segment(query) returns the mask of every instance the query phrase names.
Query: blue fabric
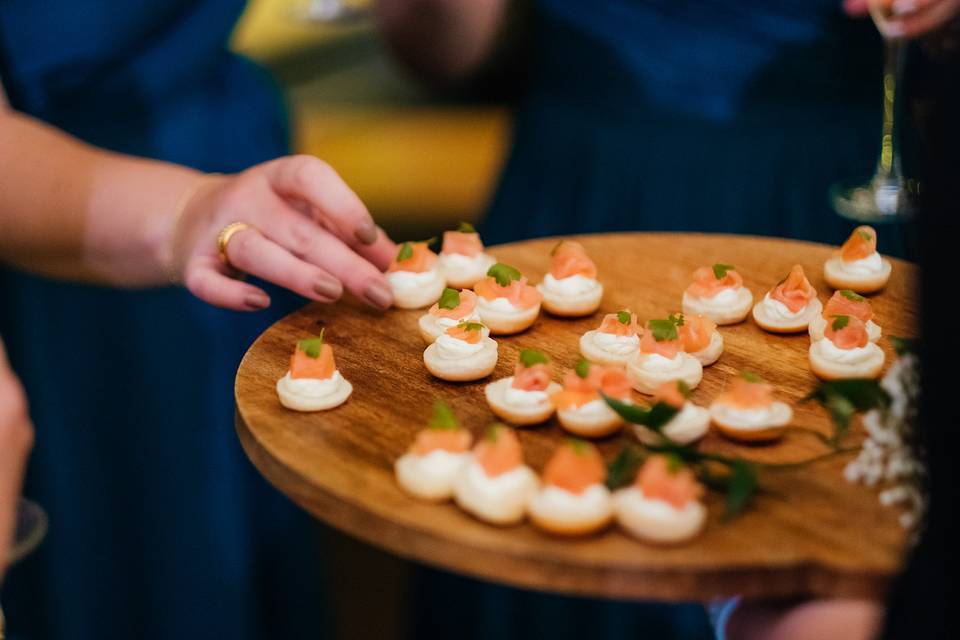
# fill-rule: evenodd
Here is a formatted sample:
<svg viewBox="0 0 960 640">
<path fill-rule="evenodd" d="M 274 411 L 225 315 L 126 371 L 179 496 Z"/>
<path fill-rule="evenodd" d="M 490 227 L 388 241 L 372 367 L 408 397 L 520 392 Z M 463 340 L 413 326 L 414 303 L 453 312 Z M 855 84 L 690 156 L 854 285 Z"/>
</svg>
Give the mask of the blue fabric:
<svg viewBox="0 0 960 640">
<path fill-rule="evenodd" d="M 265 327 L 302 301 L 273 290 L 274 306 L 268 313 L 244 314 L 214 309 L 178 289 L 131 292 L 63 284 L 8 271 L 0 273 L 0 330 L 29 395 L 37 436 L 24 491 L 48 509 L 51 531 L 38 552 L 10 571 L 3 595 L 11 636 L 32 639 L 316 638 L 324 634 L 319 557 L 311 520 L 266 484 L 243 456 L 233 429 L 233 377 L 244 350 Z M 225 41 L 244 4 L 238 0 L 0 0 L 0 75 L 14 107 L 64 129 L 96 145 L 215 171 L 230 172 L 287 153 L 287 131 L 278 92 L 264 72 L 226 51 Z"/>
</svg>

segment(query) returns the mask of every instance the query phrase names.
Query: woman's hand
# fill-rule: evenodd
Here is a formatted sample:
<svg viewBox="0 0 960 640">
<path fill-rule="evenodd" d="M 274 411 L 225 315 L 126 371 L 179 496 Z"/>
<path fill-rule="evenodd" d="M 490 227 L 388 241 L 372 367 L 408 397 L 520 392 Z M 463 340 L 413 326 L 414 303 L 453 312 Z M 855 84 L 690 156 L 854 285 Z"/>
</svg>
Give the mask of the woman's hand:
<svg viewBox="0 0 960 640">
<path fill-rule="evenodd" d="M 960 0 L 844 0 L 844 9 L 850 16 L 864 16 L 872 9 L 882 11 L 885 17 L 882 28 L 884 35 L 888 37 L 900 37 L 913 38 L 934 31 L 948 22 L 960 13 Z"/>
<path fill-rule="evenodd" d="M 267 307 L 271 301 L 262 289 L 239 279 L 247 273 L 291 290 L 310 299 L 322 302 L 334 302 L 346 289 L 374 308 L 385 309 L 393 303 L 392 292 L 383 273 L 398 249 L 374 223 L 365 206 L 329 165 L 312 156 L 298 155 L 263 163 L 236 175 L 203 177 L 184 206 L 181 218 L 171 232 L 172 274 L 199 298 L 214 305 L 237 310 L 255 310 Z M 220 231 L 232 222 L 242 222 L 251 226 L 232 235 L 226 247 L 229 265 L 220 258 L 217 241 Z"/>
<path fill-rule="evenodd" d="M 28 415 L 26 398 L 22 387 L 17 378 L 9 367 L 2 341 L 0 341 L 0 583 L 6 570 L 13 539 L 15 518 L 19 502 L 23 476 L 27 458 L 33 442 L 33 429 Z"/>
</svg>

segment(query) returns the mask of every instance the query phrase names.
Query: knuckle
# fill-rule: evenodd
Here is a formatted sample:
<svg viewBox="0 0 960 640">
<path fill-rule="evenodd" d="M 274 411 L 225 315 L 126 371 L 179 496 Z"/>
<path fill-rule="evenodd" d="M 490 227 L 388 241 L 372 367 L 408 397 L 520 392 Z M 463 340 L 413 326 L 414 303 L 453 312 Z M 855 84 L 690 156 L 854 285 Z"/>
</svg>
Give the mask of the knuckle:
<svg viewBox="0 0 960 640">
<path fill-rule="evenodd" d="M 303 256 L 309 253 L 312 249 L 314 245 L 315 235 L 314 231 L 308 225 L 301 223 L 291 224 L 289 231 L 289 247 L 292 253 L 298 256 Z"/>
</svg>

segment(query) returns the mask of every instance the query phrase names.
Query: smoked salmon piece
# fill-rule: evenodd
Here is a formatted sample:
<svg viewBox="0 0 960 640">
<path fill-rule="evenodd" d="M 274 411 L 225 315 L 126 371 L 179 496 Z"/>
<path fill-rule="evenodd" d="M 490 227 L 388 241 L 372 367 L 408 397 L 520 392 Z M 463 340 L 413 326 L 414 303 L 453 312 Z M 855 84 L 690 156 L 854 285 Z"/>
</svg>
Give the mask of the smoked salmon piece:
<svg viewBox="0 0 960 640">
<path fill-rule="evenodd" d="M 602 484 L 606 478 L 606 470 L 603 460 L 595 446 L 586 442 L 577 440 L 565 443 L 559 447 L 545 466 L 543 478 L 545 484 L 554 486 L 575 494 L 580 494 L 593 485 Z"/>
<path fill-rule="evenodd" d="M 663 500 L 678 509 L 684 508 L 689 501 L 699 499 L 704 494 L 704 489 L 690 469 L 685 467 L 671 469 L 671 461 L 664 455 L 653 455 L 648 458 L 636 476 L 635 484 L 642 492 L 644 497 Z"/>
<path fill-rule="evenodd" d="M 488 476 L 493 477 L 506 473 L 520 466 L 523 462 L 520 444 L 513 430 L 502 426 L 495 426 L 490 429 L 474 450 L 475 460 L 481 465 Z"/>
<path fill-rule="evenodd" d="M 835 292 L 826 305 L 823 311 L 823 318 L 830 319 L 831 317 L 843 315 L 854 317 L 865 323 L 872 319 L 873 313 L 870 302 L 865 298 L 849 290 L 841 290 Z"/>
<path fill-rule="evenodd" d="M 595 279 L 597 275 L 597 270 L 595 265 L 589 257 L 580 243 L 572 241 L 565 240 L 560 242 L 552 252 L 552 264 L 550 272 L 554 278 L 561 279 L 577 275 L 581 275 L 587 278 Z"/>
<path fill-rule="evenodd" d="M 587 377 L 581 377 L 574 371 L 569 371 L 563 378 L 563 390 L 553 395 L 552 400 L 558 408 L 563 409 L 580 407 L 594 400 L 600 399 L 600 392 L 615 398 L 622 399 L 630 397 L 631 386 L 625 371 L 618 367 L 612 367 L 597 365 L 589 365 L 589 371 Z"/>
<path fill-rule="evenodd" d="M 617 313 L 607 314 L 604 317 L 599 328 L 599 332 L 621 336 L 631 336 L 636 335 L 640 332 L 636 315 L 628 310 L 624 310 Z M 629 322 L 625 323 L 621 322 L 621 314 L 629 314 Z"/>
<path fill-rule="evenodd" d="M 447 329 L 445 333 L 454 338 L 473 344 L 479 343 L 482 337 L 481 329 L 482 325 L 478 323 L 462 323 Z"/>
<path fill-rule="evenodd" d="M 523 309 L 530 308 L 541 302 L 542 297 L 538 290 L 528 284 L 527 278 L 522 277 L 518 280 L 514 280 L 507 286 L 503 286 L 497 283 L 495 278 L 488 276 L 477 283 L 474 287 L 475 293 L 486 300 L 492 300 L 502 297 L 508 299 L 513 306 Z"/>
<path fill-rule="evenodd" d="M 653 332 L 648 326 L 645 330 L 641 339 L 639 347 L 642 353 L 651 354 L 655 353 L 669 359 L 675 358 L 682 348 L 680 339 L 656 341 Z"/>
<path fill-rule="evenodd" d="M 470 257 L 474 257 L 482 253 L 484 249 L 482 242 L 478 233 L 463 232 L 459 231 L 445 231 L 443 235 L 443 240 L 441 253 L 446 254 L 458 254 Z"/>
<path fill-rule="evenodd" d="M 869 342 L 869 338 L 865 323 L 861 320 L 853 316 L 839 315 L 827 319 L 827 325 L 824 332 L 824 336 L 840 349 L 851 349 L 863 347 Z"/>
<path fill-rule="evenodd" d="M 437 257 L 435 253 L 430 249 L 427 242 L 408 242 L 402 244 L 398 254 L 389 266 L 388 272 L 403 271 L 419 273 L 428 271 L 433 267 Z M 409 252 L 409 256 L 405 255 Z M 401 260 L 401 256 L 405 257 Z"/>
<path fill-rule="evenodd" d="M 703 298 L 712 298 L 723 289 L 730 288 L 738 288 L 742 286 L 743 282 L 742 278 L 738 272 L 732 268 L 725 268 L 729 265 L 714 265 L 714 267 L 700 267 L 694 273 L 694 281 L 687 287 L 687 292 L 694 297 Z M 726 273 L 718 279 L 717 271 Z"/>
<path fill-rule="evenodd" d="M 538 363 L 530 367 L 525 366 L 522 362 L 518 362 L 514 374 L 511 387 L 527 391 L 542 391 L 547 389 L 551 381 L 552 373 L 550 365 L 545 363 Z"/>
<path fill-rule="evenodd" d="M 426 455 L 436 450 L 441 450 L 453 453 L 462 453 L 468 450 L 472 440 L 470 432 L 461 428 L 445 429 L 430 428 L 422 430 L 418 433 L 412 448 L 413 452 L 419 455 Z"/>
<path fill-rule="evenodd" d="M 702 350 L 709 346 L 711 342 L 713 334 L 717 327 L 716 323 L 704 316 L 698 314 L 696 315 L 683 315 L 683 325 L 678 326 L 678 333 L 681 344 L 681 348 L 688 353 L 694 353 Z"/>
<path fill-rule="evenodd" d="M 856 228 L 841 247 L 840 252 L 841 259 L 846 262 L 849 262 L 865 258 L 876 252 L 877 236 L 875 229 L 867 225 L 863 225 Z"/>
<path fill-rule="evenodd" d="M 816 291 L 812 286 L 807 278 L 801 265 L 794 265 L 785 280 L 770 290 L 770 297 L 782 303 L 793 313 L 800 312 L 816 295 Z"/>
<path fill-rule="evenodd" d="M 752 374 L 740 373 L 742 374 L 734 378 L 725 391 L 718 399 L 724 404 L 741 409 L 755 409 L 769 407 L 773 401 L 773 387 Z"/>
<path fill-rule="evenodd" d="M 657 389 L 653 398 L 654 403 L 665 403 L 677 409 L 682 409 L 687 400 L 678 380 L 663 382 Z"/>
<path fill-rule="evenodd" d="M 477 305 L 477 296 L 473 291 L 465 289 L 459 292 L 460 300 L 460 304 L 453 309 L 446 309 L 440 308 L 439 303 L 435 303 L 427 312 L 431 315 L 437 317 L 459 320 L 467 316 L 473 312 Z"/>
<path fill-rule="evenodd" d="M 329 344 L 323 343 L 317 357 L 311 357 L 298 345 L 291 358 L 290 369 L 290 377 L 296 379 L 304 378 L 321 379 L 327 379 L 332 376 L 336 369 L 332 348 Z"/>
</svg>

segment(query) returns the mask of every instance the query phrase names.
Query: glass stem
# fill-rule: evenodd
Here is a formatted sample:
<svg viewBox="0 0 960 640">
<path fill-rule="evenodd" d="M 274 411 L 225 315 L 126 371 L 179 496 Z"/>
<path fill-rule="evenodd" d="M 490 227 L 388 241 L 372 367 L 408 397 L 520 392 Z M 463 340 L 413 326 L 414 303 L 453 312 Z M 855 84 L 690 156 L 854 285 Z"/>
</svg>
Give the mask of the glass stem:
<svg viewBox="0 0 960 640">
<path fill-rule="evenodd" d="M 881 151 L 877 169 L 877 178 L 887 181 L 900 179 L 901 174 L 897 120 L 900 103 L 900 85 L 903 75 L 906 46 L 904 39 L 893 39 L 885 38 L 885 59 L 883 77 L 883 115 Z"/>
</svg>

